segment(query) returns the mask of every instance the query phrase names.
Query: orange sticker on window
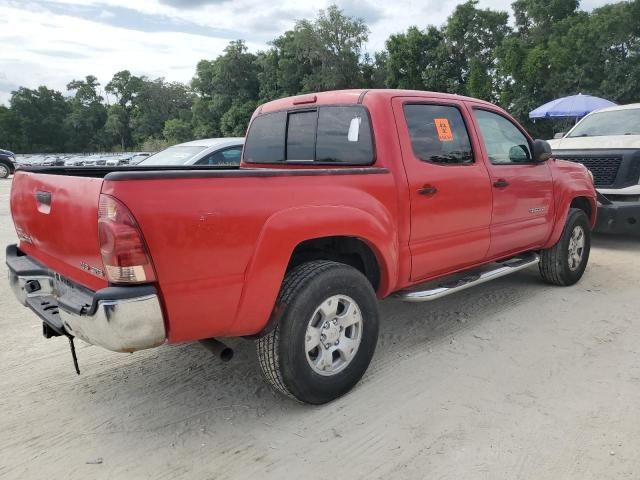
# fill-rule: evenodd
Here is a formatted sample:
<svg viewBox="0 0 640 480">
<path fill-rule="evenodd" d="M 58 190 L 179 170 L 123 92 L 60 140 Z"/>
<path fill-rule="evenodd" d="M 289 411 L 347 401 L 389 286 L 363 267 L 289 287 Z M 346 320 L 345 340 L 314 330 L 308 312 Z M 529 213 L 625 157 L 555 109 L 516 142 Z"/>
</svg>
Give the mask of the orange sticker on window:
<svg viewBox="0 0 640 480">
<path fill-rule="evenodd" d="M 453 141 L 453 134 L 449 122 L 447 118 L 435 118 L 434 121 L 436 128 L 439 140 L 443 142 L 449 141 Z"/>
</svg>

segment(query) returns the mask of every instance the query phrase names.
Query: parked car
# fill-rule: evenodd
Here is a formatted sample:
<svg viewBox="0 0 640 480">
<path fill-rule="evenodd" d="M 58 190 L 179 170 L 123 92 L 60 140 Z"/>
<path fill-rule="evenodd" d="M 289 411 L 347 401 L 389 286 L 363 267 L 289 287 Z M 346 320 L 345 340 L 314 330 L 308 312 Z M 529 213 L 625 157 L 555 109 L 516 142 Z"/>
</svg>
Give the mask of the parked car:
<svg viewBox="0 0 640 480">
<path fill-rule="evenodd" d="M 44 335 L 76 337 L 114 351 L 129 352 L 165 344 L 200 340 L 223 359 L 232 356 L 220 337 L 257 337 L 257 353 L 262 374 L 278 391 L 303 402 L 322 404 L 343 395 L 359 381 L 372 359 L 378 336 L 378 300 L 393 294 L 409 302 L 429 301 L 537 264 L 545 282 L 566 287 L 581 279 L 589 259 L 591 227 L 596 223 L 596 195 L 591 174 L 580 164 L 553 159 L 547 142 L 532 139 L 505 111 L 487 102 L 454 95 L 398 90 L 349 90 L 280 99 L 258 107 L 249 128 L 240 169 L 175 168 L 172 154 L 164 167 L 73 173 L 52 169 L 41 172 L 17 171 L 11 195 L 11 211 L 20 243 L 6 248 L 10 282 L 19 300 L 44 321 Z"/>
<path fill-rule="evenodd" d="M 65 166 L 65 158 L 57 155 L 45 155 L 34 159 L 31 164 L 33 166 Z"/>
<path fill-rule="evenodd" d="M 64 165 L 65 166 L 70 167 L 74 167 L 83 166 L 84 162 L 85 161 L 87 157 L 83 155 L 84 156 L 72 156 L 66 159 Z"/>
<path fill-rule="evenodd" d="M 107 159 L 98 155 L 90 155 L 92 156 L 87 156 L 83 161 L 82 166 L 88 167 L 92 167 L 105 166 L 106 164 Z"/>
<path fill-rule="evenodd" d="M 8 177 L 15 172 L 15 166 L 16 158 L 14 153 L 7 150 L 0 149 L 0 179 L 4 179 Z"/>
<path fill-rule="evenodd" d="M 640 234 L 640 103 L 629 105 L 610 107 L 589 114 L 559 139 L 550 141 L 555 157 L 583 164 L 593 173 L 600 198 L 597 231 L 613 233 L 623 233 Z"/>
<path fill-rule="evenodd" d="M 129 154 L 125 154 L 123 155 L 117 155 L 106 159 L 105 164 L 107 166 L 116 166 L 129 165 L 130 161 L 133 156 L 134 155 Z"/>
<path fill-rule="evenodd" d="M 182 165 L 213 166 L 238 166 L 240 162 L 244 138 L 240 137 L 233 138 L 219 138 L 203 139 L 175 145 L 155 154 L 150 156 L 137 164 L 141 166 L 173 166 Z"/>
<path fill-rule="evenodd" d="M 131 158 L 129 162 L 129 165 L 136 165 L 147 158 L 152 154 L 148 152 L 138 152 L 140 153 L 135 153 Z"/>
</svg>

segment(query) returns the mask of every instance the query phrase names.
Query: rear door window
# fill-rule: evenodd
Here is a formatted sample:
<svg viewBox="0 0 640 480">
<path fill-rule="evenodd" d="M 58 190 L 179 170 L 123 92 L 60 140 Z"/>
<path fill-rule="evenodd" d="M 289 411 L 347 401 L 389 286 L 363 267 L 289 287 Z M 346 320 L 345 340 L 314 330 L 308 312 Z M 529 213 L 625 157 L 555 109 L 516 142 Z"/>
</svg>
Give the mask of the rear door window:
<svg viewBox="0 0 640 480">
<path fill-rule="evenodd" d="M 301 111 L 278 112 L 257 116 L 252 122 L 246 141 L 244 157 L 248 163 L 313 162 L 322 164 L 337 163 L 356 165 L 372 164 L 374 160 L 374 148 L 371 127 L 366 109 L 358 104 L 349 106 L 322 106 Z"/>
<path fill-rule="evenodd" d="M 453 106 L 421 104 L 408 104 L 403 107 L 410 136 L 413 153 L 420 160 L 440 164 L 469 164 L 474 162 L 473 154 L 468 132 L 459 109 Z"/>
</svg>

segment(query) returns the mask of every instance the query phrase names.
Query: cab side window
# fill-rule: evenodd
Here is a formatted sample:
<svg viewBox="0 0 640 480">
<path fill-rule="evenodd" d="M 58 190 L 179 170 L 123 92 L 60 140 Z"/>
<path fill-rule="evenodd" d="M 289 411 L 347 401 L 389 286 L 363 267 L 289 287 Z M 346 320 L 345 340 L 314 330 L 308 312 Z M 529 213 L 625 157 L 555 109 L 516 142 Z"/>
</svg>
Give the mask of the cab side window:
<svg viewBox="0 0 640 480">
<path fill-rule="evenodd" d="M 468 133 L 460 111 L 453 106 L 420 104 L 406 104 L 404 108 L 405 117 L 409 131 L 413 152 L 418 159 L 427 162 L 439 164 L 470 164 L 474 162 L 474 158 Z"/>
<path fill-rule="evenodd" d="M 479 127 L 490 162 L 495 165 L 508 164 L 524 164 L 531 163 L 533 158 L 528 140 L 524 134 L 509 120 L 498 114 L 484 110 L 474 109 L 474 115 Z"/>
</svg>

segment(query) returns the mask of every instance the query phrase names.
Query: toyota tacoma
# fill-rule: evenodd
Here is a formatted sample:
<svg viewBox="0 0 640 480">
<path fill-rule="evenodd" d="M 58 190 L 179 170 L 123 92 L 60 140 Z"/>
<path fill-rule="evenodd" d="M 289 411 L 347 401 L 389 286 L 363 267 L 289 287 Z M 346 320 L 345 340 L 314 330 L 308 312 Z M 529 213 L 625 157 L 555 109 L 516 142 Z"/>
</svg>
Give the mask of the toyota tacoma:
<svg viewBox="0 0 640 480">
<path fill-rule="evenodd" d="M 259 106 L 250 122 L 240 168 L 184 166 L 156 167 L 35 168 L 16 172 L 11 195 L 11 210 L 19 242 L 6 248 L 9 280 L 19 300 L 43 321 L 44 336 L 75 338 L 122 353 L 199 339 L 224 358 L 231 356 L 220 339 L 227 337 L 255 338 L 260 367 L 267 381 L 287 396 L 313 404 L 328 402 L 346 393 L 359 381 L 372 359 L 378 336 L 378 300 L 393 294 L 408 302 L 426 302 L 537 265 L 544 281 L 565 287 L 579 281 L 588 263 L 591 230 L 598 217 L 593 177 L 583 165 L 551 158 L 549 144 L 531 137 L 508 113 L 487 102 L 454 95 L 402 90 L 346 90 L 284 98 Z"/>
</svg>

